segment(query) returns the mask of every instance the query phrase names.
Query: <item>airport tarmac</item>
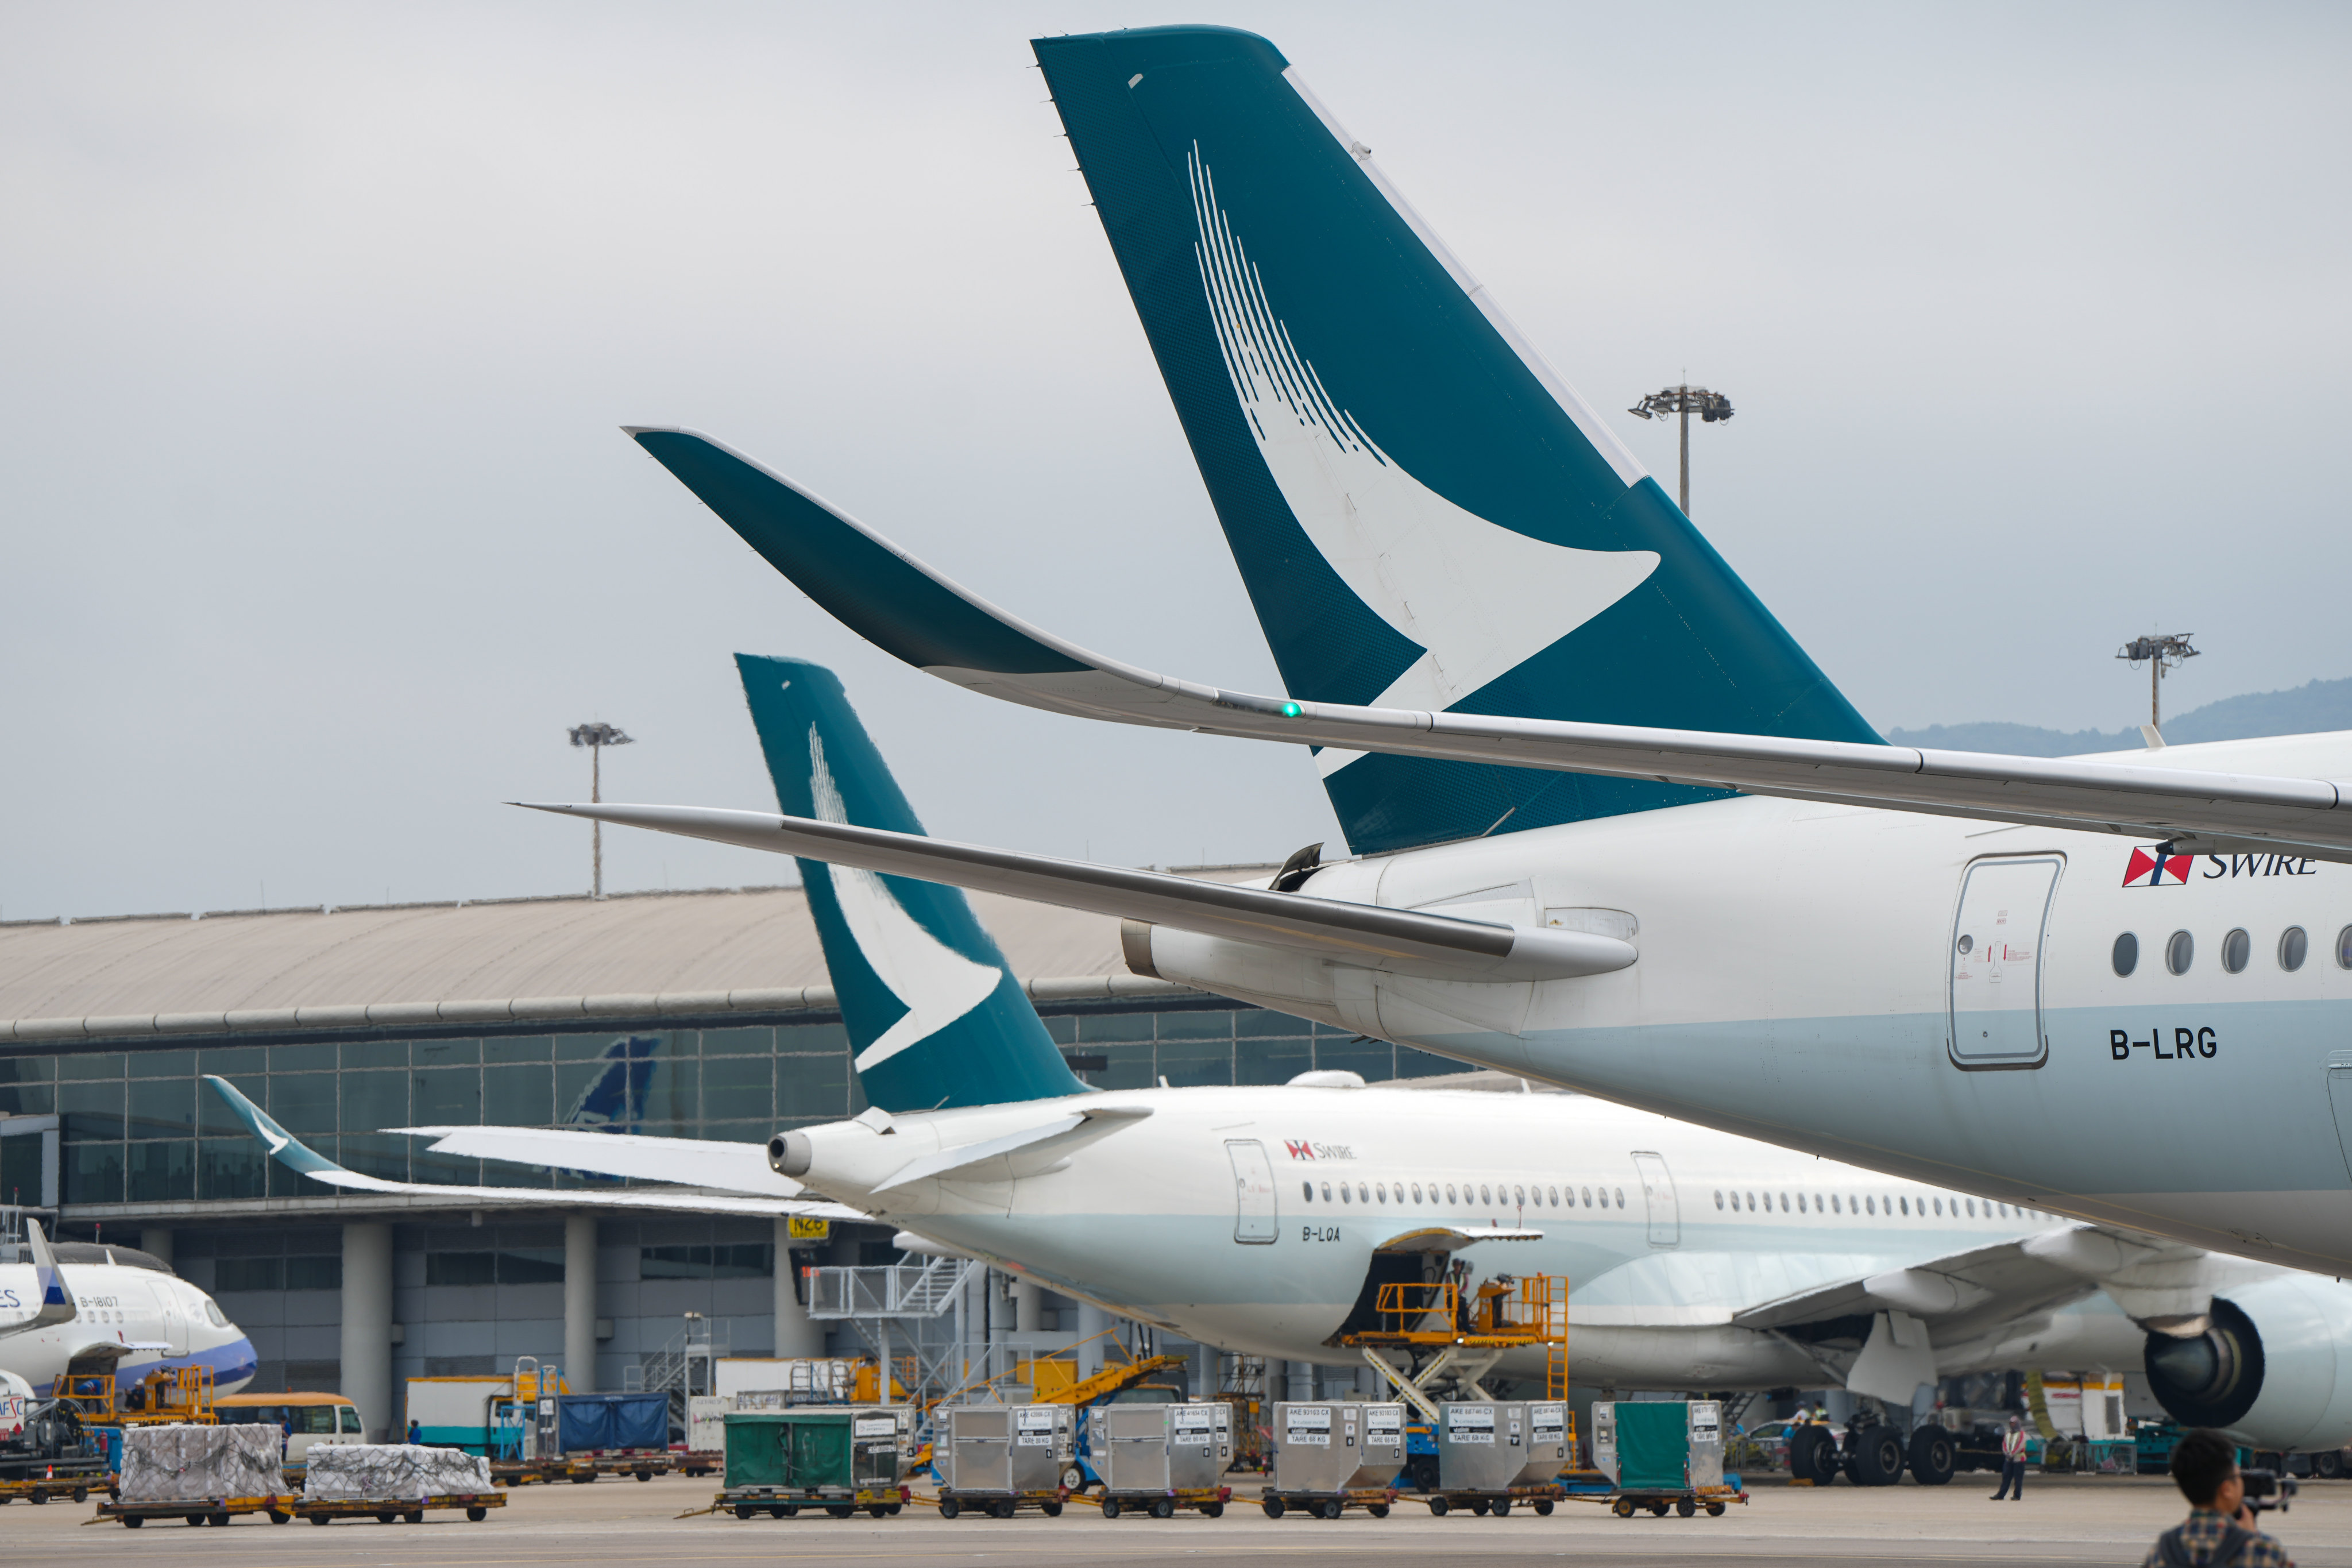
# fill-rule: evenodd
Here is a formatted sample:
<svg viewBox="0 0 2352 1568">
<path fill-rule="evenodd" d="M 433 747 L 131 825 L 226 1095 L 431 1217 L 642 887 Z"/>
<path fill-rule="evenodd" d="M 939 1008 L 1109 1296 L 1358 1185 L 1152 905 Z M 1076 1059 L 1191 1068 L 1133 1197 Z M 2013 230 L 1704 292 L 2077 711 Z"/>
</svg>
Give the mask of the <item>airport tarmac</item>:
<svg viewBox="0 0 2352 1568">
<path fill-rule="evenodd" d="M 12 1504 L 0 1512 L 0 1537 L 24 1560 L 87 1559 L 466 1568 L 556 1563 L 622 1568 L 780 1561 L 819 1566 L 919 1558 L 927 1563 L 1157 1563 L 1216 1559 L 1227 1568 L 1460 1558 L 1507 1559 L 1566 1555 L 1596 1563 L 1739 1564 L 1823 1560 L 1853 1564 L 1978 1562 L 2014 1564 L 2137 1563 L 2155 1535 L 2183 1513 L 2177 1492 L 2164 1478 L 2035 1479 L 2023 1503 L 1991 1503 L 1981 1478 L 1966 1478 L 1945 1489 L 1757 1488 L 1752 1502 L 1720 1518 L 1617 1520 L 1592 1505 L 1568 1507 L 1548 1519 L 1519 1511 L 1504 1520 L 1454 1514 L 1441 1520 L 1407 1502 L 1384 1521 L 1352 1513 L 1339 1521 L 1265 1519 L 1255 1506 L 1232 1508 L 1223 1519 L 1124 1517 L 1112 1522 L 1076 1506 L 1062 1519 L 943 1520 L 921 1508 L 892 1520 L 676 1518 L 710 1500 L 710 1482 L 668 1479 L 517 1489 L 508 1507 L 478 1524 L 437 1512 L 419 1525 L 340 1522 L 325 1528 L 241 1518 L 226 1529 L 152 1523 L 136 1532 L 90 1520 L 90 1506 Z M 2352 1482 L 2310 1484 L 2284 1518 L 2266 1521 L 2303 1568 L 2352 1563 Z"/>
</svg>

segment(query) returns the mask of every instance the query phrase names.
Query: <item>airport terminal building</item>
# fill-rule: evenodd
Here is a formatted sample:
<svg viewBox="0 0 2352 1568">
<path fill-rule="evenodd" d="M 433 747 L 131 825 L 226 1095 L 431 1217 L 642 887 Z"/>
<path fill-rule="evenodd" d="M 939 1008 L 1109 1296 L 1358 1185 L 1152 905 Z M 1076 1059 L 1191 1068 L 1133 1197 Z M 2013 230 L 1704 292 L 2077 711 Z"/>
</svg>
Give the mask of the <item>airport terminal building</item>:
<svg viewBox="0 0 2352 1568">
<path fill-rule="evenodd" d="M 793 887 L 0 923 L 0 1203 L 52 1210 L 65 1237 L 142 1246 L 213 1295 L 255 1342 L 257 1387 L 341 1391 L 358 1401 L 372 1429 L 393 1426 L 406 1377 L 502 1373 L 523 1353 L 562 1365 L 573 1387 L 625 1388 L 692 1323 L 731 1355 L 863 1353 L 855 1328 L 809 1321 L 799 1266 L 897 1261 L 889 1226 L 836 1224 L 824 1241 L 793 1242 L 782 1220 L 600 1210 L 596 1179 L 425 1153 L 426 1142 L 381 1130 L 422 1125 L 593 1126 L 674 1137 L 763 1142 L 774 1131 L 856 1114 L 865 1107 L 803 893 Z M 1126 973 L 1115 920 L 975 894 L 974 906 L 1082 1078 L 1107 1087 L 1279 1083 L 1310 1068 L 1350 1068 L 1370 1082 L 1459 1071 L 1446 1059 Z M 224 1077 L 303 1142 L 355 1171 L 396 1181 L 578 1191 L 578 1205 L 338 1192 L 274 1163 L 201 1079 Z M 1097 1310 L 1048 1295 L 1031 1304 L 1036 1331 L 1067 1340 L 1101 1324 Z M 970 1311 L 1012 1323 L 1001 1279 Z"/>
</svg>

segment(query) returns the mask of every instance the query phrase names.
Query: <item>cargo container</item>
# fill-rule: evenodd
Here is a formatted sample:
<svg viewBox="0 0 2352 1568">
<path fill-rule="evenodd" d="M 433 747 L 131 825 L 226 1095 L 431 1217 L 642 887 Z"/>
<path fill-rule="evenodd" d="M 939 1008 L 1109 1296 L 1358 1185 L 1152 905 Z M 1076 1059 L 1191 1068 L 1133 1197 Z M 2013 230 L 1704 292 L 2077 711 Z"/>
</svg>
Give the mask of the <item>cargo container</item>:
<svg viewBox="0 0 2352 1568">
<path fill-rule="evenodd" d="M 1426 1494 L 1433 1516 L 1465 1508 L 1475 1515 L 1507 1515 L 1515 1505 L 1524 1505 L 1548 1516 L 1564 1491 L 1556 1480 L 1571 1453 L 1565 1405 L 1558 1401 L 1459 1401 L 1441 1403 L 1433 1434 L 1437 1450 L 1437 1482 Z"/>
<path fill-rule="evenodd" d="M 1643 1507 L 1662 1517 L 1670 1509 L 1687 1518 L 1703 1507 L 1710 1516 L 1720 1516 L 1729 1501 L 1746 1502 L 1746 1493 L 1725 1480 L 1720 1403 L 1713 1401 L 1596 1401 L 1593 1409 L 1595 1467 L 1617 1487 L 1613 1511 L 1627 1518 Z"/>
<path fill-rule="evenodd" d="M 939 1509 L 943 1517 L 955 1518 L 967 1507 L 981 1509 L 1000 1519 L 1032 1506 L 1050 1515 L 1059 1515 L 1066 1492 L 1061 1483 L 1063 1467 L 1073 1458 L 1076 1411 L 1069 1405 L 947 1405 L 934 1409 L 934 1466 L 941 1479 Z"/>
<path fill-rule="evenodd" d="M 1232 1492 L 1221 1480 L 1232 1458 L 1231 1406 L 1220 1402 L 1165 1404 L 1114 1403 L 1089 1407 L 1083 1414 L 1087 1461 L 1102 1483 L 1100 1508 L 1105 1519 L 1115 1519 L 1130 1510 L 1166 1519 L 1181 1508 L 1194 1509 L 1213 1518 L 1220 1515 Z"/>
<path fill-rule="evenodd" d="M 747 1520 L 762 1511 L 775 1518 L 793 1517 L 803 1508 L 822 1508 L 833 1517 L 847 1517 L 862 1507 L 877 1519 L 899 1512 L 906 1495 L 900 1485 L 900 1419 L 893 1409 L 832 1405 L 802 1405 L 782 1409 L 726 1412 L 723 1418 L 725 1477 L 715 1506 Z"/>
<path fill-rule="evenodd" d="M 1261 1494 L 1264 1511 L 1273 1519 L 1297 1509 L 1325 1519 L 1338 1519 L 1348 1507 L 1360 1506 L 1376 1517 L 1384 1517 L 1396 1494 L 1393 1482 L 1407 1459 L 1403 1405 L 1396 1403 L 1349 1402 L 1278 1402 L 1272 1406 L 1271 1479 Z"/>
</svg>

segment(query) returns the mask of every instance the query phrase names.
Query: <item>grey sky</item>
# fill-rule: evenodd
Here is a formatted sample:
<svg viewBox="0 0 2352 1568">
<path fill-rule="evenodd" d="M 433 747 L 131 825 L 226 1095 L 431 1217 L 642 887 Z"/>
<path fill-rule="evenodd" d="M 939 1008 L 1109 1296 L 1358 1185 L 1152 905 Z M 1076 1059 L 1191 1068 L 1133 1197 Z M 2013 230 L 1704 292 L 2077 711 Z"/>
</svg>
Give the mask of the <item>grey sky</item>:
<svg viewBox="0 0 2352 1568">
<path fill-rule="evenodd" d="M 586 794 L 566 725 L 603 716 L 641 738 L 606 770 L 612 798 L 771 806 L 728 655 L 740 648 L 834 664 L 934 833 L 1132 863 L 1276 858 L 1334 830 L 1308 763 L 1283 749 L 1090 726 L 982 701 L 898 667 L 802 599 L 615 430 L 622 423 L 691 423 L 791 472 L 998 603 L 1136 662 L 1257 690 L 1279 684 L 1024 43 L 1032 34 L 1197 18 L 1269 35 L 1588 399 L 1612 412 L 1687 370 L 1736 399 L 1736 420 L 1696 434 L 1696 520 L 1875 724 L 2000 720 L 2107 729 L 2137 720 L 2145 685 L 2108 655 L 2136 630 L 2195 629 L 2209 652 L 2167 688 L 2171 704 L 2343 675 L 2346 442 L 2332 432 L 2347 347 L 2347 11 L 2335 6 L 1223 6 L 1192 14 L 1080 5 L 792 8 L 769 5 L 15 6 L 0 58 L 0 540 L 5 546 L 0 915 L 308 904 L 571 890 L 585 883 L 583 832 L 495 803 Z M 611 887 L 789 880 L 784 861 L 620 831 L 607 837 Z M 1612 413 L 1635 450 L 1671 485 L 1672 433 Z"/>
</svg>

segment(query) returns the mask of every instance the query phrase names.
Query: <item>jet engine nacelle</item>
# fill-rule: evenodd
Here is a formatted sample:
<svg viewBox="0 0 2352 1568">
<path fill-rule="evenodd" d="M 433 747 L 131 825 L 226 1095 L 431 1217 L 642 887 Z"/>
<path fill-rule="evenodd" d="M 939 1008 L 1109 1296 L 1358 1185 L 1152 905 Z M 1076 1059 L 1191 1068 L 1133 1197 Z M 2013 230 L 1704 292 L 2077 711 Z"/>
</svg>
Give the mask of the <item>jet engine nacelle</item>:
<svg viewBox="0 0 2352 1568">
<path fill-rule="evenodd" d="M 2151 1332 L 2144 1361 L 2154 1394 L 2168 1414 L 2186 1426 L 2221 1427 L 2252 1448 L 2285 1452 L 2326 1450 L 2352 1445 L 2352 1289 L 2316 1276 L 2294 1274 L 2262 1280 L 2212 1300 L 2210 1326 L 2203 1334 L 2184 1338 Z"/>
</svg>

